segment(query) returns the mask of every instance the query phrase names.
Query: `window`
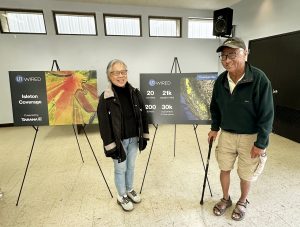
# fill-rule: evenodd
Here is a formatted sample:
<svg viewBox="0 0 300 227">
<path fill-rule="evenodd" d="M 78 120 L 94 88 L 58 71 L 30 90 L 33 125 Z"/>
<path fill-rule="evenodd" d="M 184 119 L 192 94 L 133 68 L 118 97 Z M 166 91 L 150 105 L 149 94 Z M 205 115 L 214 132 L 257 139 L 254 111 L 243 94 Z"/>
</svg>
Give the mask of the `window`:
<svg viewBox="0 0 300 227">
<path fill-rule="evenodd" d="M 88 13 L 66 12 L 60 12 L 54 11 L 53 13 L 54 17 L 56 32 L 56 34 L 63 35 L 97 35 L 96 22 L 96 17 L 95 13 Z"/>
<path fill-rule="evenodd" d="M 39 34 L 46 34 L 46 29 L 44 21 L 43 11 L 39 10 L 32 10 L 10 9 L 0 9 L 0 18 L 1 24 L 0 28 L 2 33 L 18 33 Z"/>
<path fill-rule="evenodd" d="M 211 39 L 216 37 L 214 36 L 213 35 L 213 19 L 197 18 L 189 18 L 188 21 L 188 38 L 201 38 L 205 39 L 206 38 Z"/>
<path fill-rule="evenodd" d="M 127 15 L 103 14 L 104 19 L 104 23 L 105 35 L 108 36 L 142 36 L 141 27 L 141 16 Z"/>
<path fill-rule="evenodd" d="M 163 17 L 158 17 L 150 16 L 149 19 L 149 36 L 152 37 L 181 37 L 181 18 Z"/>
</svg>

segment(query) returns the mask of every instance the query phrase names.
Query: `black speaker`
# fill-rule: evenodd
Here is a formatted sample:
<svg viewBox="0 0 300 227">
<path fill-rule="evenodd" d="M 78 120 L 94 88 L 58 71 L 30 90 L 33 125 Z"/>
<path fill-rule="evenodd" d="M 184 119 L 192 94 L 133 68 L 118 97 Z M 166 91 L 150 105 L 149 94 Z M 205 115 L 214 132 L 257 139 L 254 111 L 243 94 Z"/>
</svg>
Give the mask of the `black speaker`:
<svg viewBox="0 0 300 227">
<path fill-rule="evenodd" d="M 213 35 L 216 36 L 226 37 L 230 36 L 232 29 L 232 23 L 233 13 L 233 9 L 226 7 L 228 8 L 225 8 L 217 10 L 214 11 L 213 24 Z"/>
</svg>

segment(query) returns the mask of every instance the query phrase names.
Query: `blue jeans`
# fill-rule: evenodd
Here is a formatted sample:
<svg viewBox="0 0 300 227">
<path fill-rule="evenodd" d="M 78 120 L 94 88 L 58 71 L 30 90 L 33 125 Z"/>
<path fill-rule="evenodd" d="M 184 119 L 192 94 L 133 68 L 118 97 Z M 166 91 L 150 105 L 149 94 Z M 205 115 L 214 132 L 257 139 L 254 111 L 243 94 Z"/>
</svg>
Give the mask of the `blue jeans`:
<svg viewBox="0 0 300 227">
<path fill-rule="evenodd" d="M 114 171 L 115 183 L 119 196 L 122 196 L 126 194 L 126 191 L 129 191 L 133 189 L 134 174 L 135 162 L 137 154 L 138 148 L 138 137 L 134 137 L 122 140 L 122 144 L 124 148 L 126 155 L 126 160 L 118 164 L 118 160 L 114 159 L 113 158 L 114 164 Z"/>
</svg>

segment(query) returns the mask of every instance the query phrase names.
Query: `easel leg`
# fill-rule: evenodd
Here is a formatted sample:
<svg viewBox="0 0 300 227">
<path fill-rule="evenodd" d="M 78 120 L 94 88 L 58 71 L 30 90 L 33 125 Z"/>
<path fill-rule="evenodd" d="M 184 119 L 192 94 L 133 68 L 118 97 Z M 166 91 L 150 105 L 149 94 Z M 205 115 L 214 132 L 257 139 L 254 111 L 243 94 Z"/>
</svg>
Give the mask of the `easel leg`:
<svg viewBox="0 0 300 227">
<path fill-rule="evenodd" d="M 113 196 L 110 189 L 108 185 L 105 177 L 103 173 L 99 163 L 97 159 L 93 149 L 86 133 L 85 128 L 86 127 L 83 127 L 83 131 L 87 140 L 92 151 L 94 157 L 96 161 L 101 173 L 107 187 L 109 191 L 112 198 L 113 198 Z"/>
<path fill-rule="evenodd" d="M 176 145 L 175 147 L 176 143 L 176 124 L 175 124 L 174 137 L 174 158 L 175 156 L 175 151 Z"/>
<path fill-rule="evenodd" d="M 81 150 L 78 140 L 77 134 L 73 123 L 72 127 L 73 125 L 73 129 L 76 139 L 77 143 L 80 153 L 83 164 L 84 162 Z"/>
<path fill-rule="evenodd" d="M 140 191 L 140 195 L 141 194 L 145 178 L 147 170 L 151 155 L 153 146 L 155 139 L 156 133 L 158 128 L 158 124 L 153 126 L 155 127 L 155 130 L 154 135 L 151 146 L 149 154 L 147 163 L 146 168 L 145 170 L 143 179 Z"/>
<path fill-rule="evenodd" d="M 31 150 L 27 164 L 23 179 L 19 193 L 16 205 L 17 207 L 18 205 L 21 194 L 22 190 L 25 180 L 28 168 L 31 158 L 31 157 L 33 150 L 35 142 L 37 136 L 38 130 L 39 127 L 32 126 L 34 129 L 35 130 L 35 134 Z"/>
<path fill-rule="evenodd" d="M 197 142 L 198 147 L 200 154 L 203 166 L 204 171 L 206 171 L 204 162 L 200 146 L 198 138 L 197 132 L 196 132 L 198 125 L 193 125 L 194 130 Z M 212 197 L 211 187 L 210 186 L 208 178 L 207 179 L 207 180 L 211 196 Z"/>
</svg>

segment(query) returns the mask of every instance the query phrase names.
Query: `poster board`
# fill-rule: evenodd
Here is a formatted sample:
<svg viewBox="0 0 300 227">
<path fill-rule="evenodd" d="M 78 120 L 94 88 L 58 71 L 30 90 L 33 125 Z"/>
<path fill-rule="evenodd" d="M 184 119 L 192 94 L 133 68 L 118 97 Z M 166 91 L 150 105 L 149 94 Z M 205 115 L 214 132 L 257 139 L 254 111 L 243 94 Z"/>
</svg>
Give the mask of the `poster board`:
<svg viewBox="0 0 300 227">
<path fill-rule="evenodd" d="M 209 109 L 214 82 L 218 76 L 218 72 L 209 72 L 205 73 L 176 73 L 154 74 L 140 74 L 140 88 L 148 115 L 149 123 L 156 124 L 210 124 L 211 118 Z"/>
<path fill-rule="evenodd" d="M 15 125 L 20 126 L 32 125 L 36 126 L 45 125 L 61 125 L 84 124 L 92 124 L 97 120 L 96 115 L 96 110 L 98 102 L 97 89 L 97 78 L 95 70 L 78 70 L 76 71 L 10 71 L 9 74 L 14 123 Z"/>
</svg>

